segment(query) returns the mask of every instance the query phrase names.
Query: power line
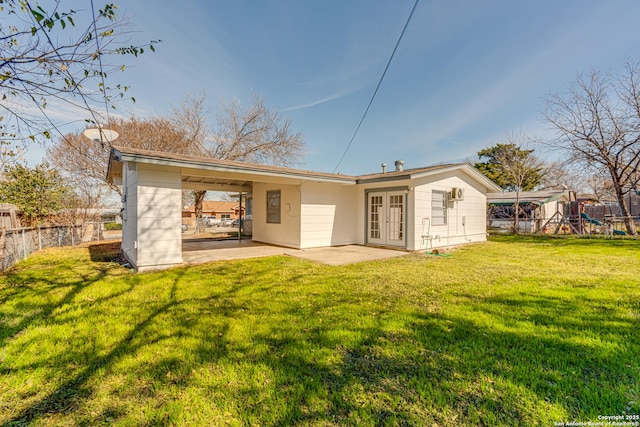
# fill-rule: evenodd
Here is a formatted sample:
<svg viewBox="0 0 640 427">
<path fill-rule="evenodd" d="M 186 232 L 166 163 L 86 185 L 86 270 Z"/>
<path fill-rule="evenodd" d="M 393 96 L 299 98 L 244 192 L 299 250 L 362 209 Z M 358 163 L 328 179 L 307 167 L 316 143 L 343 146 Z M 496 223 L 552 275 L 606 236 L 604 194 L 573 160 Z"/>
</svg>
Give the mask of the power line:
<svg viewBox="0 0 640 427">
<path fill-rule="evenodd" d="M 95 15 L 94 2 L 95 1 L 91 0 L 91 7 L 93 19 L 93 23 L 97 52 L 97 56 L 100 70 L 100 74 L 102 86 L 102 91 L 104 100 L 106 116 L 107 120 L 107 125 L 110 125 L 109 109 L 106 91 L 107 89 L 105 82 L 102 60 L 101 61 L 102 54 L 100 50 L 100 47 L 97 29 L 96 22 L 97 19 Z M 99 124 L 100 134 L 100 139 L 102 143 L 102 129 Z M 106 141 L 110 148 L 111 146 L 111 141 Z"/>
<path fill-rule="evenodd" d="M 370 100 L 358 124 L 356 129 L 340 159 L 334 169 L 333 172 L 334 174 L 344 159 L 361 127 L 374 100 L 390 65 L 412 17 L 419 1 L 420 0 L 415 0 L 414 4 L 397 41 L 389 59 L 381 76 Z"/>
</svg>

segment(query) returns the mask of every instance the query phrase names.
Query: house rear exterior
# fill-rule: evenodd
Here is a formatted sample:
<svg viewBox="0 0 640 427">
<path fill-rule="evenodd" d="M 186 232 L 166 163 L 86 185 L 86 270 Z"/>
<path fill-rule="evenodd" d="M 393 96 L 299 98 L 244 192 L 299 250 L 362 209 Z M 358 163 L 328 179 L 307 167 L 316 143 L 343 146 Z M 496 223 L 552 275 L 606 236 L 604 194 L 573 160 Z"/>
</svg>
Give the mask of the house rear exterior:
<svg viewBox="0 0 640 427">
<path fill-rule="evenodd" d="M 252 240 L 299 249 L 353 244 L 382 246 L 414 251 L 453 246 L 486 240 L 486 194 L 500 189 L 470 165 L 462 163 L 403 170 L 401 166 L 391 172 L 359 176 L 349 176 L 245 163 L 216 160 L 158 152 L 117 147 L 112 150 L 109 166 L 108 179 L 123 186 L 123 253 L 138 270 L 167 267 L 182 263 L 181 228 L 181 189 L 227 191 L 251 194 L 251 210 L 245 213 L 252 218 Z"/>
</svg>

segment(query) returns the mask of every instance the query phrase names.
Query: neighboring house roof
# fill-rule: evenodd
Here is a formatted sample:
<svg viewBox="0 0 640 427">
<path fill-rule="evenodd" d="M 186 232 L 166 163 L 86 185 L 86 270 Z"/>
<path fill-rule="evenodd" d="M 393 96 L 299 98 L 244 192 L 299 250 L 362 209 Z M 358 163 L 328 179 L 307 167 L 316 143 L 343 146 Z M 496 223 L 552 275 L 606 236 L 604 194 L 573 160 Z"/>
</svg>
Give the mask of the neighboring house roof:
<svg viewBox="0 0 640 427">
<path fill-rule="evenodd" d="M 577 200 L 580 202 L 585 202 L 606 203 L 610 202 L 613 203 L 617 203 L 616 199 L 611 198 L 607 199 L 599 198 L 597 195 L 593 194 L 586 194 L 582 193 L 577 195 Z"/>
<path fill-rule="evenodd" d="M 65 209 L 60 212 L 65 213 L 74 213 L 88 217 L 102 217 L 100 218 L 108 217 L 117 216 L 121 215 L 121 209 L 117 208 L 79 208 L 77 209 Z"/>
<path fill-rule="evenodd" d="M 516 197 L 519 201 L 519 204 L 527 204 L 531 203 L 540 205 L 557 200 L 561 200 L 570 201 L 570 192 L 566 190 L 547 190 L 545 191 L 535 191 L 519 192 L 519 194 L 515 192 L 491 193 L 487 193 L 487 202 L 491 205 L 510 205 L 516 203 Z"/>
<path fill-rule="evenodd" d="M 178 167 L 183 168 L 183 174 L 188 174 L 189 169 L 205 170 L 218 172 L 246 174 L 251 177 L 271 177 L 307 180 L 319 182 L 329 182 L 341 184 L 359 184 L 410 179 L 416 179 L 436 174 L 456 171 L 465 173 L 483 185 L 487 191 L 500 191 L 499 187 L 468 163 L 444 164 L 420 168 L 356 176 L 320 172 L 268 165 L 208 158 L 163 152 L 113 146 L 111 153 L 106 180 L 116 183 L 120 181 L 122 176 L 122 163 L 128 161 Z M 200 177 L 183 177 L 184 182 L 195 183 L 199 179 L 198 183 L 213 184 L 214 182 L 206 182 Z M 247 183 L 235 180 L 233 184 L 241 186 Z"/>
</svg>

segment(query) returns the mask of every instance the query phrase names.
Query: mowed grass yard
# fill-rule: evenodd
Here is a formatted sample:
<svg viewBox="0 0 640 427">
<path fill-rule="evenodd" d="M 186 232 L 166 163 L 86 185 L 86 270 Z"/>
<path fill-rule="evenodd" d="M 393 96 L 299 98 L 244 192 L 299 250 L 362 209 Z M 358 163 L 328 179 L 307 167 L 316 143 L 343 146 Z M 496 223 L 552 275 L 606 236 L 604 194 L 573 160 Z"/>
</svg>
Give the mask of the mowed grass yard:
<svg viewBox="0 0 640 427">
<path fill-rule="evenodd" d="M 118 248 L 112 244 L 42 251 L 0 277 L 0 425 L 117 425 L 346 426 L 403 425 L 430 426 L 548 426 L 563 422 L 597 422 L 599 417 L 640 415 L 640 241 L 498 237 L 485 244 L 469 245 L 444 258 L 419 255 L 338 267 L 322 265 L 285 256 L 248 260 L 229 261 L 136 275 L 111 261 Z"/>
</svg>

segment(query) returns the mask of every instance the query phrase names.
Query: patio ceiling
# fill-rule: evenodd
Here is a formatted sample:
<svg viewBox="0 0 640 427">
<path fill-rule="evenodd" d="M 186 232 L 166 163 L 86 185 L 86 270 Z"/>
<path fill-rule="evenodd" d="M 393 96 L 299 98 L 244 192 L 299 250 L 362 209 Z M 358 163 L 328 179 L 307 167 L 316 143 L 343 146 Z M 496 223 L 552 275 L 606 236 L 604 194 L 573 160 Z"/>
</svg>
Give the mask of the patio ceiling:
<svg viewBox="0 0 640 427">
<path fill-rule="evenodd" d="M 250 192 L 252 189 L 252 182 L 246 180 L 226 178 L 200 176 L 182 173 L 182 183 L 183 189 L 232 192 Z"/>
</svg>

